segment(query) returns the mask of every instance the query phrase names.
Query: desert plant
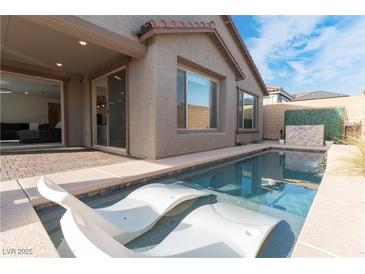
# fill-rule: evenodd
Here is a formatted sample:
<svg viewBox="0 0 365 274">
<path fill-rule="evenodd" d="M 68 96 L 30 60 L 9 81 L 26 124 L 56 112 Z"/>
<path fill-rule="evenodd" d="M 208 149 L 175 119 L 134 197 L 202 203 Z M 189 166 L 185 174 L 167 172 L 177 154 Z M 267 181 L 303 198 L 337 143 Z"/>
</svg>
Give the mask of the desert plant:
<svg viewBox="0 0 365 274">
<path fill-rule="evenodd" d="M 329 170 L 326 169 L 326 172 L 344 175 L 361 175 L 365 176 L 365 138 L 360 139 L 350 139 L 352 140 L 338 139 L 336 140 L 338 144 L 348 145 L 352 145 L 354 148 L 346 148 L 346 150 L 351 151 L 351 154 L 347 153 L 342 158 L 336 157 L 337 164 Z M 325 169 L 321 169 L 322 175 Z"/>
<path fill-rule="evenodd" d="M 318 177 L 319 176 L 323 177 L 326 169 L 327 157 L 327 153 L 323 154 L 319 161 L 318 173 Z"/>
<path fill-rule="evenodd" d="M 355 153 L 350 157 L 348 157 L 348 158 L 345 165 L 356 172 L 359 172 L 365 176 L 365 138 L 361 138 L 363 139 L 354 139 L 347 141 L 348 144 L 355 145 L 357 148 L 359 153 Z"/>
</svg>

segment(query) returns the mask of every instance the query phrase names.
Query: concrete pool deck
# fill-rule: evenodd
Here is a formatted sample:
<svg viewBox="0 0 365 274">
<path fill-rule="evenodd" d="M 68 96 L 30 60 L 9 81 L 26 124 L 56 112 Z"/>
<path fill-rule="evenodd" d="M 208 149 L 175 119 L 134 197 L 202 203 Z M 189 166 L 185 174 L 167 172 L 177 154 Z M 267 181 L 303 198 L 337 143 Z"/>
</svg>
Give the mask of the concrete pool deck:
<svg viewBox="0 0 365 274">
<path fill-rule="evenodd" d="M 327 147 L 311 147 L 280 145 L 275 142 L 263 142 L 256 144 L 250 144 L 239 147 L 232 147 L 178 156 L 156 160 L 132 160 L 128 162 L 49 174 L 47 176 L 75 195 L 79 195 L 99 192 L 109 188 L 116 187 L 133 182 L 160 176 L 164 174 L 178 172 L 186 169 L 224 160 L 229 158 L 242 157 L 270 149 L 289 149 L 321 152 L 326 151 Z M 36 184 L 40 176 L 1 182 L 1 221 L 0 246 L 1 250 L 10 252 L 1 253 L 0 257 L 17 257 L 21 256 L 34 257 L 59 257 L 57 252 L 35 211 L 34 207 L 40 207 L 48 203 L 37 191 Z M 18 254 L 18 248 L 31 250 L 33 254 Z"/>
<path fill-rule="evenodd" d="M 329 149 L 327 156 L 327 167 L 318 190 L 299 237 L 293 252 L 292 257 L 365 257 L 365 179 L 364 175 L 358 174 L 346 168 L 345 160 L 359 152 L 355 146 L 335 145 Z"/>
</svg>

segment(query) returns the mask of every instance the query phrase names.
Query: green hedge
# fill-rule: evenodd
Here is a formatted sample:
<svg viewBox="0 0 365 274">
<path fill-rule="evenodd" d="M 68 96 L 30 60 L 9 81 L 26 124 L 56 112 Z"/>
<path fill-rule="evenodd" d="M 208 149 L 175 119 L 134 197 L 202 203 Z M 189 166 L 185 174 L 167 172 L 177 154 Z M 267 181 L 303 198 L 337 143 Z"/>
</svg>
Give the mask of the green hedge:
<svg viewBox="0 0 365 274">
<path fill-rule="evenodd" d="M 313 109 L 291 110 L 285 110 L 285 125 L 317 125 L 324 124 L 324 136 L 325 140 L 331 140 L 336 141 L 342 138 L 345 112 L 345 108 L 323 108 L 319 109 Z"/>
</svg>

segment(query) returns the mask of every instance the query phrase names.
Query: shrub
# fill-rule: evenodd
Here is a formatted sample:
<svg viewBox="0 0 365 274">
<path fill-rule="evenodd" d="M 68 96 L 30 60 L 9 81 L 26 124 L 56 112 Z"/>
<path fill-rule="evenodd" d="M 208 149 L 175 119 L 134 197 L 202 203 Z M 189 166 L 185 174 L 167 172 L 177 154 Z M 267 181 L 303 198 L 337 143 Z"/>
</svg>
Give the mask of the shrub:
<svg viewBox="0 0 365 274">
<path fill-rule="evenodd" d="M 320 109 L 312 109 L 290 110 L 285 110 L 285 125 L 319 125 L 324 124 L 324 137 L 326 141 L 336 141 L 343 138 L 344 119 L 345 113 L 345 108 L 322 108 Z"/>
<path fill-rule="evenodd" d="M 345 162 L 348 167 L 349 168 L 355 171 L 359 172 L 365 176 L 365 139 L 353 139 L 355 140 L 350 140 L 348 143 L 356 146 L 359 152 L 358 154 L 355 154 L 346 161 Z"/>
</svg>

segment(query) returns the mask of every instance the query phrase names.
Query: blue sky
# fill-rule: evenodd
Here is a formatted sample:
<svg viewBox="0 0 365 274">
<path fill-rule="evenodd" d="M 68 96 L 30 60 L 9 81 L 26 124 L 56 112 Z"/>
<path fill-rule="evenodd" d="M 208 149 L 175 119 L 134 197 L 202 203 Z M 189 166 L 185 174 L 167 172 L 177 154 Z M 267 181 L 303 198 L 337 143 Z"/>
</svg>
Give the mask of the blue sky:
<svg viewBox="0 0 365 274">
<path fill-rule="evenodd" d="M 365 16 L 233 16 L 234 21 L 250 52 L 266 84 L 274 86 L 281 86 L 287 91 L 293 93 L 305 91 L 323 90 L 344 93 L 351 95 L 360 95 L 365 88 Z"/>
</svg>

